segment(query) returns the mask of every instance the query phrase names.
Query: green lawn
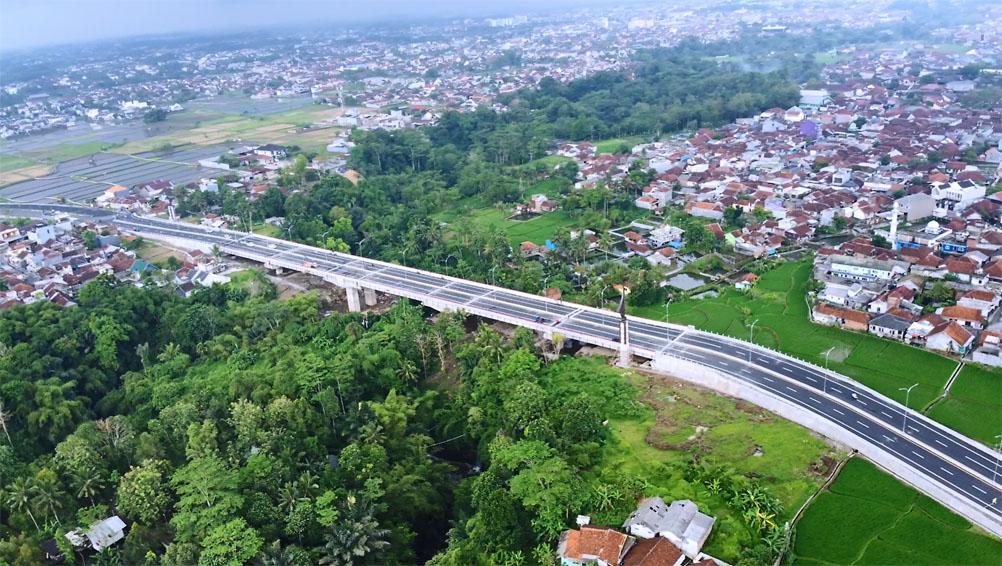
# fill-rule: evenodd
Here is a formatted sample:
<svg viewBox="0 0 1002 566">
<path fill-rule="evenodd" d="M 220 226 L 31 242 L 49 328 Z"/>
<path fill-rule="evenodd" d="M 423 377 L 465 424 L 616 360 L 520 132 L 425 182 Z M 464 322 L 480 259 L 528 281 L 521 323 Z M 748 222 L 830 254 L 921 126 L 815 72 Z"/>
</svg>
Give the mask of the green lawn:
<svg viewBox="0 0 1002 566">
<path fill-rule="evenodd" d="M 465 207 L 457 206 L 451 210 L 437 214 L 434 218 L 440 222 L 451 223 L 462 217 L 471 219 L 474 223 L 484 226 L 496 226 L 505 231 L 512 246 L 516 246 L 525 241 L 530 241 L 538 245 L 543 245 L 547 239 L 552 239 L 557 230 L 562 227 L 570 227 L 576 224 L 576 220 L 570 217 L 566 212 L 559 210 L 538 216 L 526 221 L 507 220 L 509 213 L 507 209 L 499 211 L 496 207 L 475 208 L 468 213 L 464 213 Z M 544 192 L 556 188 L 547 186 L 545 181 L 535 188 L 533 192 Z"/>
<path fill-rule="evenodd" d="M 718 520 L 704 550 L 733 564 L 740 556 L 742 546 L 753 546 L 758 538 L 721 495 L 712 494 L 702 484 L 691 484 L 683 478 L 682 467 L 697 455 L 706 466 L 723 466 L 734 478 L 754 478 L 781 500 L 785 510 L 782 520 L 790 520 L 795 512 L 822 483 L 820 476 L 807 471 L 810 465 L 833 450 L 803 428 L 746 404 L 688 384 L 659 377 L 649 379 L 638 373 L 608 366 L 602 358 L 564 358 L 545 367 L 539 381 L 554 404 L 584 393 L 599 402 L 602 413 L 609 418 L 610 437 L 603 448 L 601 461 L 583 474 L 588 490 L 610 485 L 622 495 L 611 508 L 588 510 L 594 523 L 618 527 L 636 507 L 636 498 L 657 495 L 667 500 L 688 498 Z M 752 456 L 757 445 L 763 450 L 761 456 Z"/>
<path fill-rule="evenodd" d="M 966 364 L 953 384 L 947 397 L 934 405 L 927 413 L 932 418 L 968 436 L 989 444 L 994 444 L 996 435 L 1002 430 L 1002 370 L 976 364 Z"/>
<path fill-rule="evenodd" d="M 913 408 L 923 408 L 939 395 L 956 366 L 954 361 L 927 351 L 868 335 L 815 324 L 810 321 L 804 297 L 804 287 L 810 276 L 811 264 L 809 259 L 787 263 L 761 276 L 751 292 L 743 293 L 732 288 L 723 289 L 716 298 L 678 302 L 671 305 L 669 311 L 670 321 L 748 340 L 751 323 L 757 320 L 754 330 L 754 342 L 786 353 L 821 366 L 827 362 L 823 353 L 834 347 L 828 358 L 830 369 L 851 377 L 896 400 L 904 402 L 905 394 L 898 389 L 917 383 L 921 384 L 911 392 L 910 403 Z M 664 306 L 631 309 L 634 314 L 664 320 Z"/>
<path fill-rule="evenodd" d="M 29 167 L 38 164 L 35 161 L 21 157 L 5 154 L 0 154 L 0 172 L 5 172 Z"/>
<path fill-rule="evenodd" d="M 852 58 L 848 55 L 834 54 L 826 52 L 821 52 L 814 55 L 814 59 L 817 64 L 823 65 L 832 64 L 849 60 Z"/>
<path fill-rule="evenodd" d="M 818 565 L 870 564 L 887 566 L 927 564 L 958 565 L 996 565 L 1002 562 L 1002 543 L 973 529 L 967 521 L 861 459 L 851 459 L 829 490 L 819 495 L 797 523 L 793 564 Z"/>
<path fill-rule="evenodd" d="M 552 169 L 556 166 L 560 164 L 569 162 L 574 160 L 568 157 L 559 155 L 548 155 L 548 156 L 531 161 L 520 167 L 523 168 L 528 168 L 538 164 L 545 165 L 548 169 Z"/>
<path fill-rule="evenodd" d="M 70 160 L 79 157 L 90 155 L 113 148 L 121 144 L 115 144 L 97 141 L 77 143 L 63 143 L 43 148 L 38 150 L 27 151 L 23 154 L 30 158 L 50 162 L 61 162 Z"/>
<path fill-rule="evenodd" d="M 620 146 L 624 144 L 632 148 L 633 146 L 643 142 L 644 138 L 640 136 L 630 136 L 632 137 L 614 138 L 606 140 L 591 142 L 595 145 L 597 154 L 609 154 L 618 153 Z"/>
<path fill-rule="evenodd" d="M 272 224 L 266 223 L 262 223 L 258 224 L 255 224 L 252 231 L 256 234 L 278 238 L 281 237 L 281 230 L 276 226 Z"/>
</svg>

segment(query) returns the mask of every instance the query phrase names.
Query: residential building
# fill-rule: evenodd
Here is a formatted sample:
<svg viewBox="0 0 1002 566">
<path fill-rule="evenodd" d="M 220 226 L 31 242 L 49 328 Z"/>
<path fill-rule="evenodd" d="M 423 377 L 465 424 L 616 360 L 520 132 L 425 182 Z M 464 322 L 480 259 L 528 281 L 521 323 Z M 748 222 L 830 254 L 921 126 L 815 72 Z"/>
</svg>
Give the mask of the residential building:
<svg viewBox="0 0 1002 566">
<path fill-rule="evenodd" d="M 960 325 L 952 321 L 946 321 L 937 326 L 926 336 L 925 340 L 926 348 L 951 353 L 965 354 L 969 350 L 975 339 L 974 335 L 966 330 Z"/>
<path fill-rule="evenodd" d="M 715 522 L 714 518 L 699 512 L 696 504 L 688 500 L 676 500 L 669 506 L 659 497 L 655 496 L 644 500 L 623 524 L 623 528 L 632 535 L 647 539 L 657 536 L 665 537 L 688 557 L 693 558 L 698 555 L 710 533 Z"/>
<path fill-rule="evenodd" d="M 578 566 L 588 564 L 596 564 L 600 566 L 618 566 L 622 564 L 623 559 L 635 542 L 635 538 L 624 534 L 607 527 L 588 525 L 582 525 L 579 530 L 570 530 L 562 532 L 558 544 L 557 555 L 563 565 L 570 566 Z"/>
<path fill-rule="evenodd" d="M 881 337 L 902 340 L 912 323 L 912 321 L 889 313 L 885 313 L 877 316 L 870 320 L 868 328 L 870 333 Z"/>
</svg>

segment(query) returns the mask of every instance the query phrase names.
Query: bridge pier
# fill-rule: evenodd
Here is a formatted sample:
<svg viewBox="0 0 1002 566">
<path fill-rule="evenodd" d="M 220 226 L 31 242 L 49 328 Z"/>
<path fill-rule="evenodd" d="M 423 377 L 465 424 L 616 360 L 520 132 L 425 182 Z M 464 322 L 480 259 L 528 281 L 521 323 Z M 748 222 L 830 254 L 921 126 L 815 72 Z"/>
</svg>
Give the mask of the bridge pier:
<svg viewBox="0 0 1002 566">
<path fill-rule="evenodd" d="M 377 301 L 377 298 L 375 290 L 371 288 L 364 288 L 364 301 L 366 306 L 370 307 L 376 305 Z"/>
<path fill-rule="evenodd" d="M 360 300 L 358 289 L 353 287 L 346 287 L 345 289 L 348 305 L 349 312 L 359 312 L 362 310 Z"/>
</svg>

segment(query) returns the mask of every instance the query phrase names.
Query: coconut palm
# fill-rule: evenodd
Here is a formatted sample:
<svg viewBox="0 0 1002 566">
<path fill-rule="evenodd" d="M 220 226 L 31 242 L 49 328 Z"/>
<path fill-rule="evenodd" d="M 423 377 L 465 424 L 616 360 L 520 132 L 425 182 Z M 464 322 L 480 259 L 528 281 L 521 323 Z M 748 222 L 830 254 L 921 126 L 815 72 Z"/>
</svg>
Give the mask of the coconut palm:
<svg viewBox="0 0 1002 566">
<path fill-rule="evenodd" d="M 42 469 L 38 474 L 29 489 L 33 496 L 32 502 L 36 508 L 42 509 L 46 509 L 58 525 L 62 524 L 58 518 L 57 509 L 63 508 L 62 499 L 65 495 L 59 484 L 58 478 L 55 473 L 50 470 Z"/>
<path fill-rule="evenodd" d="M 10 483 L 4 495 L 4 501 L 8 508 L 13 512 L 25 512 L 32 521 L 37 530 L 41 530 L 32 512 L 31 493 L 31 486 L 25 478 L 17 478 Z"/>
<path fill-rule="evenodd" d="M 95 505 L 94 496 L 99 495 L 105 486 L 105 481 L 97 471 L 91 468 L 81 473 L 72 475 L 74 483 L 77 488 L 76 497 L 81 498 L 86 497 L 90 502 L 92 507 Z"/>
<path fill-rule="evenodd" d="M 402 380 L 409 383 L 417 380 L 418 373 L 418 369 L 412 361 L 405 359 L 403 359 L 400 366 L 397 370 L 397 376 Z"/>
<path fill-rule="evenodd" d="M 318 549 L 322 553 L 319 564 L 332 564 L 342 566 L 353 566 L 359 559 L 368 558 L 370 562 L 373 554 L 377 554 L 390 545 L 385 539 L 390 534 L 389 530 L 380 528 L 369 504 L 362 501 L 357 501 L 354 496 L 349 496 L 341 510 L 341 519 L 332 526 L 324 546 Z"/>
</svg>

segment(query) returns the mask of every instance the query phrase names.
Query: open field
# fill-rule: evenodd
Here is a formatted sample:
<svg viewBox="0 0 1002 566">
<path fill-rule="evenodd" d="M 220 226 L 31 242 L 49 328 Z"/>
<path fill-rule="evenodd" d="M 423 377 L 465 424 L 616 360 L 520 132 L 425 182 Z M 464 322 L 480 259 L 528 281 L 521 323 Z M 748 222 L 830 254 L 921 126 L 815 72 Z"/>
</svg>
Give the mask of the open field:
<svg viewBox="0 0 1002 566">
<path fill-rule="evenodd" d="M 835 54 L 827 52 L 822 52 L 820 53 L 815 53 L 814 59 L 817 64 L 824 65 L 837 63 L 851 60 L 852 56 L 840 54 Z"/>
<path fill-rule="evenodd" d="M 848 462 L 831 488 L 819 495 L 797 523 L 794 564 L 812 565 L 877 564 L 888 566 L 926 564 L 943 564 L 998 565 L 1002 559 L 1002 544 L 997 540 L 973 530 L 968 522 L 864 460 L 854 458 Z"/>
<path fill-rule="evenodd" d="M 757 320 L 754 330 L 754 342 L 820 365 L 826 365 L 825 352 L 832 348 L 827 361 L 829 368 L 848 376 L 900 402 L 904 402 L 906 396 L 898 389 L 919 382 L 919 386 L 912 391 L 910 401 L 912 408 L 924 407 L 939 395 L 956 365 L 954 361 L 927 351 L 868 335 L 815 324 L 810 321 L 803 288 L 810 275 L 810 259 L 785 264 L 761 276 L 751 292 L 743 293 L 732 288 L 723 289 L 718 297 L 674 303 L 668 308 L 671 322 L 693 325 L 701 329 L 748 340 L 751 323 Z M 632 309 L 635 314 L 664 321 L 663 305 Z"/>
<path fill-rule="evenodd" d="M 37 164 L 31 166 L 7 171 L 0 173 L 0 187 L 24 181 L 30 180 L 50 174 L 53 169 L 53 165 Z"/>
<path fill-rule="evenodd" d="M 824 455 L 833 456 L 832 449 L 805 429 L 749 405 L 685 383 L 660 376 L 648 376 L 607 366 L 602 358 L 565 358 L 546 367 L 539 380 L 553 402 L 561 402 L 583 393 L 599 402 L 601 413 L 609 417 L 609 435 L 599 464 L 583 474 L 588 490 L 611 488 L 621 495 L 609 508 L 589 510 L 594 523 L 618 527 L 637 504 L 630 494 L 640 482 L 643 496 L 659 495 L 666 500 L 687 498 L 697 503 L 703 511 L 718 518 L 705 550 L 734 564 L 742 548 L 756 541 L 743 519 L 727 503 L 722 494 L 713 494 L 702 484 L 691 484 L 683 479 L 683 467 L 697 454 L 707 466 L 723 466 L 733 478 L 754 478 L 781 500 L 785 510 L 783 520 L 789 519 L 824 480 L 808 468 Z M 761 455 L 753 456 L 757 447 L 761 448 Z"/>
<path fill-rule="evenodd" d="M 591 142 L 595 145 L 597 154 L 609 154 L 618 153 L 620 146 L 624 144 L 631 147 L 644 141 L 644 138 L 640 136 L 630 136 L 632 137 L 616 138 Z"/>
<path fill-rule="evenodd" d="M 932 418 L 964 434 L 988 444 L 996 443 L 995 437 L 1002 429 L 1002 373 L 999 369 L 973 364 L 966 364 L 952 385 L 946 398 L 932 406 L 926 413 Z"/>
<path fill-rule="evenodd" d="M 0 173 L 8 172 L 9 171 L 28 168 L 37 165 L 35 161 L 17 156 L 0 154 Z"/>
</svg>

